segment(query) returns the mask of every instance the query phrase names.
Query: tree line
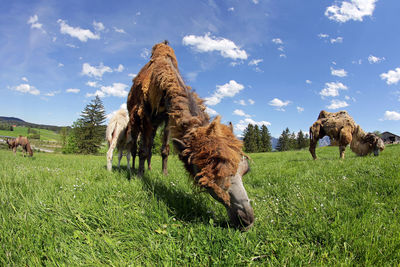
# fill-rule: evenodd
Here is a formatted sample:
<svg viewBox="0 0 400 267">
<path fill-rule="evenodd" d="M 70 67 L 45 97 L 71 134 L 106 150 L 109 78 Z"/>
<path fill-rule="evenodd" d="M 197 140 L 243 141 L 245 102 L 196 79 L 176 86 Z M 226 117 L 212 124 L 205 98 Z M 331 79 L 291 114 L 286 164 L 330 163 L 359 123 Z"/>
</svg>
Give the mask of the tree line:
<svg viewBox="0 0 400 267">
<path fill-rule="evenodd" d="M 257 125 L 249 124 L 246 128 L 243 133 L 244 135 L 243 139 L 244 151 L 248 153 L 268 152 L 272 151 L 272 146 L 271 142 L 272 138 L 270 133 L 268 129 L 265 125 L 262 125 L 261 128 Z M 296 136 L 295 132 L 290 132 L 289 128 L 286 128 L 279 137 L 278 142 L 276 149 L 278 151 L 284 151 L 301 149 L 305 148 L 309 146 L 309 135 L 304 133 L 300 130 Z"/>
</svg>

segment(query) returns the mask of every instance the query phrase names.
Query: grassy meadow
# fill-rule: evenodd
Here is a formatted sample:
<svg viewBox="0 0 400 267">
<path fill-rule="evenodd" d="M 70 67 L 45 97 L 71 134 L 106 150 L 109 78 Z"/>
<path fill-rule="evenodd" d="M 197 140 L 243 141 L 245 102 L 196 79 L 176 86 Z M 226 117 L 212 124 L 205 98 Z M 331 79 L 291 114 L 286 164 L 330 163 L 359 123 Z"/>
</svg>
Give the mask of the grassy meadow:
<svg viewBox="0 0 400 267">
<path fill-rule="evenodd" d="M 39 133 L 40 133 L 40 140 L 43 141 L 60 141 L 60 135 L 57 133 L 53 131 L 45 129 L 31 128 Z M 20 135 L 24 136 L 28 136 L 28 127 L 22 126 L 17 126 L 16 128 L 15 126 L 13 131 L 4 130 L 0 130 L 0 135 L 13 137 L 17 137 Z"/>
<path fill-rule="evenodd" d="M 340 160 L 338 147 L 317 148 L 318 161 L 313 161 L 307 150 L 276 153 L 251 154 L 251 172 L 244 177 L 244 183 L 253 206 L 256 218 L 254 226 L 247 232 L 241 232 L 229 227 L 224 207 L 193 186 L 177 157 L 170 157 L 168 177 L 161 175 L 161 160 L 159 156 L 153 156 L 153 170 L 140 179 L 133 177 L 128 181 L 129 174 L 125 168 L 126 158 L 122 162 L 123 169 L 106 172 L 106 156 L 65 155 L 59 154 L 37 153 L 31 158 L 15 155 L 10 151 L 0 149 L 0 265 L 22 266 L 53 265 L 146 265 L 150 266 L 165 265 L 225 265 L 294 265 L 321 265 L 325 266 L 338 265 L 399 266 L 400 262 L 400 145 L 388 146 L 379 157 L 356 157 L 348 147 L 345 160 Z M 114 156 L 114 167 L 117 161 Z"/>
</svg>

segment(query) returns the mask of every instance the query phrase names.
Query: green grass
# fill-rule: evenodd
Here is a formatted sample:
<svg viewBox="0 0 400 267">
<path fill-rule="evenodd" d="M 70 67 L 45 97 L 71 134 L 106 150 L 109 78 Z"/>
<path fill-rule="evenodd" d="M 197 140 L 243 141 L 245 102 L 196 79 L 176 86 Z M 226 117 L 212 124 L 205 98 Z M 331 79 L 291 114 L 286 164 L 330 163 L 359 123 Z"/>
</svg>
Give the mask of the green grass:
<svg viewBox="0 0 400 267">
<path fill-rule="evenodd" d="M 40 140 L 45 141 L 60 141 L 60 135 L 55 132 L 50 130 L 43 129 L 31 128 L 33 129 L 40 133 Z M 17 137 L 20 135 L 24 136 L 28 136 L 28 127 L 18 126 L 16 128 L 15 126 L 13 131 L 1 130 L 0 131 L 0 135 L 6 136 Z"/>
<path fill-rule="evenodd" d="M 153 171 L 145 173 L 144 179 L 127 180 L 128 174 L 125 168 L 106 172 L 106 157 L 36 153 L 33 158 L 23 158 L 20 153 L 14 156 L 11 151 L 0 150 L 0 265 L 22 266 L 51 265 L 146 265 L 150 266 L 165 265 L 254 265 L 293 266 L 306 265 L 319 266 L 344 265 L 395 266 L 400 263 L 400 145 L 386 147 L 379 157 L 357 157 L 348 149 L 345 160 L 339 160 L 338 147 L 317 148 L 319 160 L 313 161 L 308 151 L 252 154 L 251 171 L 245 176 L 244 183 L 254 208 L 256 219 L 254 227 L 245 233 L 228 227 L 224 208 L 213 200 L 207 193 L 201 193 L 192 185 L 177 157 L 170 157 L 168 178 L 161 175 L 161 157 L 153 156 Z M 123 159 L 122 166 L 127 164 Z"/>
</svg>

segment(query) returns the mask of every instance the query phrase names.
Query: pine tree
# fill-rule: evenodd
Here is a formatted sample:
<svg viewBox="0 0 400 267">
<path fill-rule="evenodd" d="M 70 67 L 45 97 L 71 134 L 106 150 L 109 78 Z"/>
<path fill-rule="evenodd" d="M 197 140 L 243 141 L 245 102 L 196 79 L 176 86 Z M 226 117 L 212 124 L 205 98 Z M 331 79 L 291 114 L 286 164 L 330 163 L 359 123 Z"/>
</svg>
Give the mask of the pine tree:
<svg viewBox="0 0 400 267">
<path fill-rule="evenodd" d="M 307 147 L 307 141 L 306 137 L 302 131 L 300 130 L 297 135 L 296 144 L 297 142 L 297 149 L 302 149 Z"/>
<path fill-rule="evenodd" d="M 103 104 L 100 98 L 97 95 L 94 100 L 93 100 L 86 106 L 81 115 L 81 118 L 78 119 L 74 126 L 74 134 L 76 138 L 78 149 L 80 153 L 88 154 L 92 154 L 97 153 L 105 137 L 105 132 L 106 126 L 103 124 L 106 118 Z"/>
<path fill-rule="evenodd" d="M 244 139 L 243 137 L 244 148 L 245 152 L 252 153 L 252 152 L 256 152 L 257 145 L 256 142 L 257 142 L 255 133 L 255 129 L 253 125 L 252 124 L 248 124 L 248 125 L 244 131 Z"/>
<path fill-rule="evenodd" d="M 254 152 L 261 152 L 261 132 L 258 125 L 255 125 L 254 128 L 254 134 L 255 144 L 255 148 Z"/>
<path fill-rule="evenodd" d="M 278 141 L 277 150 L 280 151 L 287 151 L 289 150 L 290 142 L 290 132 L 288 128 L 286 128 L 282 133 L 279 138 Z"/>
<path fill-rule="evenodd" d="M 269 132 L 268 128 L 264 125 L 262 125 L 261 130 L 261 152 L 268 152 L 272 151 L 271 138 L 270 132 Z"/>
</svg>

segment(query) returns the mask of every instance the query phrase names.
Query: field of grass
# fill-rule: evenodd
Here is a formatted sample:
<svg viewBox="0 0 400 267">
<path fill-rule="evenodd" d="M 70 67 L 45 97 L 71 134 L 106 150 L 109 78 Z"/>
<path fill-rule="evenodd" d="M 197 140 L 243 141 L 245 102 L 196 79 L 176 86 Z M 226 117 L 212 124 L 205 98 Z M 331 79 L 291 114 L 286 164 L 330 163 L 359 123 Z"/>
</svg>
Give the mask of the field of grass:
<svg viewBox="0 0 400 267">
<path fill-rule="evenodd" d="M 40 133 L 40 140 L 43 141 L 60 141 L 60 135 L 53 131 L 44 129 L 41 129 L 31 128 Z M 15 126 L 13 131 L 1 130 L 0 131 L 0 135 L 6 136 L 17 137 L 20 135 L 24 136 L 28 136 L 28 127 L 18 126 L 16 128 Z"/>
<path fill-rule="evenodd" d="M 64 155 L 58 154 L 36 153 L 33 158 L 23 158 L 20 153 L 15 156 L 9 151 L 0 149 L 0 265 L 24 266 L 53 265 L 147 265 L 151 266 L 168 265 L 202 266 L 217 265 L 295 265 L 344 265 L 395 266 L 400 263 L 400 144 L 386 147 L 379 157 L 357 157 L 348 149 L 345 160 L 339 160 L 338 147 L 317 148 L 319 160 L 313 161 L 308 151 L 252 154 L 251 171 L 245 176 L 244 183 L 253 206 L 256 218 L 254 226 L 247 232 L 241 232 L 229 227 L 224 208 L 206 193 L 201 193 L 192 185 L 177 157 L 170 157 L 169 176 L 165 178 L 161 173 L 161 161 L 159 156 L 153 156 L 153 171 L 147 172 L 142 179 L 135 178 L 128 180 L 129 175 L 125 168 L 107 173 L 105 156 Z"/>
</svg>

